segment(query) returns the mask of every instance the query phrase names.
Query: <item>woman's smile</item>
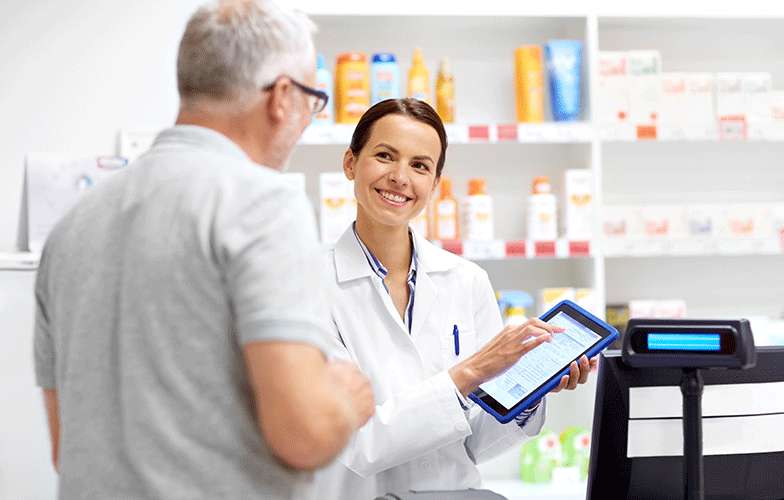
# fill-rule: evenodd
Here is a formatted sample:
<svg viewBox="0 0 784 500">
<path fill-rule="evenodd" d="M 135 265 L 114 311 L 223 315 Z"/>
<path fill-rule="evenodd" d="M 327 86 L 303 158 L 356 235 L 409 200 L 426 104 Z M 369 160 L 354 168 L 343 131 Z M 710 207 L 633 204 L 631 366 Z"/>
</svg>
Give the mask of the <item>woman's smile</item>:
<svg viewBox="0 0 784 500">
<path fill-rule="evenodd" d="M 376 190 L 381 196 L 384 200 L 388 201 L 397 206 L 402 206 L 412 198 L 389 191 L 383 190 L 376 188 Z"/>
</svg>

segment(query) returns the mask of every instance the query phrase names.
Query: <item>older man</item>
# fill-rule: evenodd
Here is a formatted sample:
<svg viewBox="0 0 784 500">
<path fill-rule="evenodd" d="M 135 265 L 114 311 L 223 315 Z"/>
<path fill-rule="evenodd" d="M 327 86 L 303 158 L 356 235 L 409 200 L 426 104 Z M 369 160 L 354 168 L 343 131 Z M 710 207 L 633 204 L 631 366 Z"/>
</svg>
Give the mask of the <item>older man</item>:
<svg viewBox="0 0 784 500">
<path fill-rule="evenodd" d="M 324 106 L 327 96 L 314 90 L 316 63 L 310 20 L 270 1 L 224 1 L 198 10 L 189 21 L 180 45 L 177 69 L 181 106 L 176 125 L 160 133 L 149 152 L 86 195 L 52 231 L 42 254 L 36 285 L 35 359 L 38 383 L 44 390 L 61 498 L 131 499 L 218 498 L 307 498 L 312 471 L 330 462 L 375 410 L 370 382 L 350 363 L 326 361 L 323 353 L 326 312 L 318 277 L 318 247 L 313 210 L 305 196 L 287 185 L 278 173 L 312 116 Z"/>
</svg>

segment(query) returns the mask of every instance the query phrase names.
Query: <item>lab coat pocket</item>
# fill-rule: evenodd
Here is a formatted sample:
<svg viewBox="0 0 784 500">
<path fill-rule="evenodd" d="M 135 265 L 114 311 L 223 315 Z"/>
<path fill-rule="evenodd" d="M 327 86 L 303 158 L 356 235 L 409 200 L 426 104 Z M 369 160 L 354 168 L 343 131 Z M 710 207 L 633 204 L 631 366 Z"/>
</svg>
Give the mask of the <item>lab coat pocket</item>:
<svg viewBox="0 0 784 500">
<path fill-rule="evenodd" d="M 442 357 L 445 369 L 450 368 L 458 362 L 468 357 L 476 351 L 476 332 L 472 330 L 460 329 L 458 328 L 456 336 L 454 330 L 448 334 L 442 335 L 440 339 L 441 343 Z"/>
</svg>

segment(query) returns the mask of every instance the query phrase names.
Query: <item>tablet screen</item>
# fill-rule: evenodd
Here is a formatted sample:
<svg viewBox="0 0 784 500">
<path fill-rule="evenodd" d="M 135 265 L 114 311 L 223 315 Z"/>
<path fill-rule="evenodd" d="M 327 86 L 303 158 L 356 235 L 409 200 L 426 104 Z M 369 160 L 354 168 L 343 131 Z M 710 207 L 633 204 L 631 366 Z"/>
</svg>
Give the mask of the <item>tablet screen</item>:
<svg viewBox="0 0 784 500">
<path fill-rule="evenodd" d="M 545 342 L 524 355 L 521 360 L 501 375 L 480 385 L 481 389 L 508 410 L 520 403 L 522 399 L 533 392 L 601 340 L 601 336 L 563 311 L 559 312 L 546 322 L 551 324 L 564 326 L 567 330 L 554 334 L 551 343 Z"/>
</svg>

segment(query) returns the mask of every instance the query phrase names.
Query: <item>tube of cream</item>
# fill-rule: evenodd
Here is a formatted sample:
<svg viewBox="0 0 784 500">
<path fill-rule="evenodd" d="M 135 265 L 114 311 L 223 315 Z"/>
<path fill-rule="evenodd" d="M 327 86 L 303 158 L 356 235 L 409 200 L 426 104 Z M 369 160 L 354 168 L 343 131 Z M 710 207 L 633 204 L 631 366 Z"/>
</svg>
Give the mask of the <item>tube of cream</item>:
<svg viewBox="0 0 784 500">
<path fill-rule="evenodd" d="M 577 120 L 580 111 L 581 75 L 581 62 L 582 42 L 575 40 L 550 40 L 545 47 L 553 120 L 558 121 L 572 121 Z"/>
</svg>

